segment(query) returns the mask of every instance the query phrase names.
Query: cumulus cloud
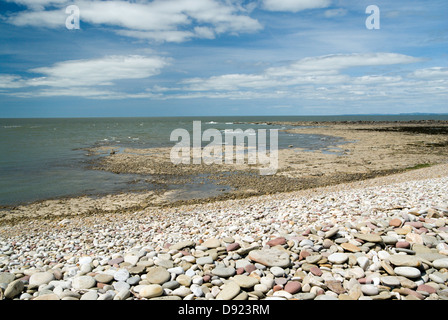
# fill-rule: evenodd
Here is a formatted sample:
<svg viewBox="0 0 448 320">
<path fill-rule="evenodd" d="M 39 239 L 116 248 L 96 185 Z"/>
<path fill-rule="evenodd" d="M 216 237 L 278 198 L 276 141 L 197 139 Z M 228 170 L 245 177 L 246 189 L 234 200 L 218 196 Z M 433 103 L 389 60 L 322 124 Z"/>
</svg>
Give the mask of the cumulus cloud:
<svg viewBox="0 0 448 320">
<path fill-rule="evenodd" d="M 260 23 L 247 15 L 247 10 L 232 1 L 208 0 L 158 0 L 133 2 L 117 0 L 107 1 L 82 0 L 74 2 L 79 8 L 81 21 L 89 24 L 113 27 L 115 31 L 122 35 L 143 39 L 172 42 L 180 42 L 189 40 L 196 37 L 201 38 L 213 39 L 216 34 L 229 33 L 234 34 L 255 32 L 263 28 Z M 56 28 L 64 28 L 66 19 L 65 6 L 72 2 L 54 1 L 60 4 L 60 8 L 46 10 L 42 8 L 34 7 L 30 10 L 21 11 L 6 18 L 9 23 L 19 26 L 34 26 Z M 41 4 L 48 4 L 52 1 L 42 1 Z M 17 2 L 23 0 L 10 0 Z"/>
<path fill-rule="evenodd" d="M 151 57 L 135 55 L 128 56 L 107 56 L 102 58 L 81 60 L 63 61 L 50 66 L 31 69 L 29 72 L 40 76 L 27 78 L 14 75 L 0 75 L 0 88 L 14 89 L 21 88 L 37 88 L 25 93 L 18 92 L 14 93 L 15 96 L 24 97 L 47 96 L 56 96 L 67 95 L 93 98 L 106 97 L 118 97 L 112 90 L 97 89 L 106 86 L 113 86 L 120 80 L 145 79 L 159 74 L 163 68 L 170 63 L 167 59 L 159 57 Z"/>
</svg>

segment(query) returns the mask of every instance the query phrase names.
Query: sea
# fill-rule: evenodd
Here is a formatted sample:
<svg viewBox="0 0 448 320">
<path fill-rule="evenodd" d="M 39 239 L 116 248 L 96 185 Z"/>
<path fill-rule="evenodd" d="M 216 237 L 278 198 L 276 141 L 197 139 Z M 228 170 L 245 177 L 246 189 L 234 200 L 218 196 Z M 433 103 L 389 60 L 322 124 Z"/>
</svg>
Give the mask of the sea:
<svg viewBox="0 0 448 320">
<path fill-rule="evenodd" d="M 192 133 L 193 121 L 201 121 L 203 130 L 211 128 L 219 130 L 224 133 L 228 130 L 265 129 L 279 129 L 279 148 L 299 147 L 309 151 L 338 152 L 334 147 L 344 141 L 337 137 L 315 135 L 293 134 L 283 131 L 292 127 L 287 125 L 266 125 L 270 122 L 283 121 L 399 121 L 422 120 L 448 120 L 448 115 L 374 115 L 358 116 L 305 116 L 187 117 L 90 118 L 66 118 L 0 119 L 0 207 L 15 206 L 48 199 L 56 199 L 86 195 L 98 196 L 129 191 L 144 191 L 158 188 L 140 176 L 132 174 L 116 174 L 91 168 L 90 164 L 92 159 L 87 150 L 92 147 L 111 146 L 117 147 L 119 152 L 125 148 L 139 148 L 172 147 L 177 143 L 170 141 L 171 132 L 176 129 L 185 129 Z M 182 188 L 182 186 L 168 186 L 172 188 Z"/>
</svg>

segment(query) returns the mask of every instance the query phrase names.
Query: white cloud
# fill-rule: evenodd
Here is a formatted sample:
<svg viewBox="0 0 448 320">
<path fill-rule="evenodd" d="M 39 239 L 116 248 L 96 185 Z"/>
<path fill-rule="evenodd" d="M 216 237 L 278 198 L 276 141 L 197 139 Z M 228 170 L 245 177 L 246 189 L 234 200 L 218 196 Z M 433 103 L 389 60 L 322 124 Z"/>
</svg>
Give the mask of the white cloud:
<svg viewBox="0 0 448 320">
<path fill-rule="evenodd" d="M 143 39 L 173 42 L 180 42 L 189 40 L 195 37 L 213 39 L 215 34 L 228 33 L 251 33 L 262 29 L 261 24 L 256 20 L 248 16 L 245 9 L 240 6 L 229 1 L 209 0 L 162 0 L 131 2 L 118 0 L 106 1 L 81 0 L 74 2 L 80 9 L 81 28 L 83 22 L 95 25 L 123 28 L 115 31 L 122 35 Z M 7 17 L 7 22 L 20 26 L 35 26 L 55 28 L 64 28 L 67 15 L 64 8 L 48 10 L 34 8 L 34 10 L 25 10 Z"/>
<path fill-rule="evenodd" d="M 296 12 L 311 9 L 325 8 L 331 6 L 331 0 L 262 0 L 262 4 L 264 9 L 270 11 Z"/>
<path fill-rule="evenodd" d="M 341 8 L 337 8 L 339 9 L 331 9 L 327 10 L 324 12 L 324 16 L 328 18 L 338 17 L 342 17 L 346 15 L 348 12 L 348 10 Z"/>
<path fill-rule="evenodd" d="M 167 59 L 159 57 L 152 57 L 133 55 L 129 56 L 108 56 L 101 58 L 95 59 L 64 61 L 60 62 L 48 67 L 35 68 L 28 71 L 31 73 L 38 74 L 39 77 L 25 78 L 14 75 L 0 74 L 0 89 L 10 89 L 27 88 L 28 92 L 15 92 L 9 94 L 20 97 L 76 96 L 90 98 L 109 98 L 107 99 L 129 97 L 130 95 L 123 93 L 116 93 L 113 89 L 107 90 L 97 88 L 107 86 L 113 87 L 120 80 L 145 79 L 159 74 L 163 68 L 170 63 Z M 152 97 L 156 95 L 147 92 L 144 97 Z"/>
<path fill-rule="evenodd" d="M 114 81 L 126 79 L 141 79 L 150 77 L 159 74 L 162 68 L 168 64 L 166 59 L 159 57 L 149 57 L 133 55 L 134 56 L 109 56 L 97 59 L 81 60 L 66 61 L 58 63 L 50 67 L 43 67 L 30 70 L 30 72 L 45 75 L 42 77 L 34 78 L 26 82 L 31 86 L 47 86 L 58 87 L 81 86 L 108 85 L 112 85 Z"/>
<path fill-rule="evenodd" d="M 430 79 L 448 79 L 448 68 L 437 67 L 433 67 L 433 68 L 420 69 L 415 71 L 410 75 L 417 78 Z"/>
</svg>

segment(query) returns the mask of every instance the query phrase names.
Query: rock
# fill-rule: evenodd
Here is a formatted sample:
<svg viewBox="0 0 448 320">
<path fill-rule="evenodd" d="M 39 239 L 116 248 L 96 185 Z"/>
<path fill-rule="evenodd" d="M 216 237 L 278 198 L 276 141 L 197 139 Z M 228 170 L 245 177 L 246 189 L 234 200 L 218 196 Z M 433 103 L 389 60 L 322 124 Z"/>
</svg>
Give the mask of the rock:
<svg viewBox="0 0 448 320">
<path fill-rule="evenodd" d="M 329 230 L 330 231 L 325 232 L 324 237 L 324 238 L 328 239 L 326 238 L 331 238 L 336 235 L 339 230 L 339 228 L 337 227 L 335 227 Z"/>
<path fill-rule="evenodd" d="M 152 285 L 147 285 L 142 288 L 139 293 L 140 296 L 147 299 L 161 296 L 163 293 L 163 287 L 157 284 L 150 284 Z"/>
<path fill-rule="evenodd" d="M 256 278 L 243 275 L 237 275 L 232 278 L 232 279 L 239 287 L 247 289 L 254 287 L 255 285 L 259 283 L 259 282 Z"/>
<path fill-rule="evenodd" d="M 117 281 L 126 281 L 130 276 L 130 274 L 128 270 L 126 269 L 120 269 L 114 273 L 114 279 Z"/>
<path fill-rule="evenodd" d="M 380 278 L 381 283 L 384 285 L 392 287 L 397 287 L 401 285 L 400 281 L 397 277 L 391 276 L 384 276 Z"/>
<path fill-rule="evenodd" d="M 182 241 L 175 244 L 171 246 L 170 245 L 170 250 L 179 250 L 188 247 L 193 247 L 195 246 L 195 242 L 190 240 L 186 240 L 188 241 Z"/>
<path fill-rule="evenodd" d="M 241 290 L 239 285 L 232 281 L 229 281 L 229 282 L 225 284 L 222 288 L 222 289 L 216 297 L 216 300 L 230 300 L 234 298 L 239 294 L 240 290 Z"/>
<path fill-rule="evenodd" d="M 8 284 L 15 280 L 15 275 L 9 272 L 0 272 L 0 283 L 3 283 Z"/>
<path fill-rule="evenodd" d="M 234 243 L 232 243 L 227 246 L 226 249 L 227 252 L 235 251 L 239 249 L 240 249 L 240 244 L 236 242 Z"/>
<path fill-rule="evenodd" d="M 182 274 L 177 277 L 176 280 L 180 285 L 185 286 L 187 287 L 191 285 L 192 279 L 190 276 Z"/>
<path fill-rule="evenodd" d="M 53 273 L 49 272 L 37 272 L 33 274 L 32 274 L 29 280 L 29 288 L 34 288 L 38 287 L 43 284 L 47 284 L 51 281 L 55 279 Z"/>
<path fill-rule="evenodd" d="M 403 276 L 407 278 L 419 278 L 421 275 L 421 273 L 419 269 L 412 267 L 396 267 L 395 269 L 394 267 L 394 272 L 398 275 Z"/>
<path fill-rule="evenodd" d="M 358 247 L 348 242 L 346 243 L 342 243 L 341 246 L 345 250 L 351 252 L 358 252 L 362 250 Z"/>
<path fill-rule="evenodd" d="M 16 280 L 9 283 L 4 293 L 5 298 L 10 299 L 12 299 L 18 295 L 23 291 L 25 286 L 24 285 L 23 281 L 19 280 Z"/>
<path fill-rule="evenodd" d="M 416 291 L 421 291 L 425 292 L 429 294 L 435 293 L 438 291 L 431 286 L 424 284 L 422 284 L 418 286 Z"/>
<path fill-rule="evenodd" d="M 354 235 L 356 239 L 357 238 L 367 242 L 378 243 L 382 242 L 382 239 L 380 235 L 376 234 L 366 234 L 358 233 Z"/>
<path fill-rule="evenodd" d="M 422 264 L 419 258 L 415 256 L 405 255 L 399 254 L 395 254 L 388 257 L 389 262 L 396 266 L 416 267 L 418 267 Z"/>
<path fill-rule="evenodd" d="M 33 299 L 34 300 L 60 300 L 59 296 L 55 294 L 45 294 L 40 296 L 39 296 Z"/>
<path fill-rule="evenodd" d="M 283 268 L 274 266 L 270 268 L 270 272 L 276 277 L 282 277 L 285 273 L 284 269 Z"/>
<path fill-rule="evenodd" d="M 402 220 L 397 218 L 393 218 L 395 219 L 391 219 L 389 222 L 389 226 L 398 227 L 400 227 L 402 223 Z"/>
<path fill-rule="evenodd" d="M 280 237 L 276 238 L 267 242 L 266 245 L 270 246 L 271 247 L 277 246 L 278 245 L 282 245 L 286 244 L 286 239 L 283 237 Z"/>
<path fill-rule="evenodd" d="M 312 266 L 309 271 L 310 272 L 314 275 L 317 276 L 321 276 L 323 273 L 321 269 L 320 268 L 316 266 Z"/>
<path fill-rule="evenodd" d="M 102 273 L 100 274 L 95 275 L 94 279 L 98 282 L 101 283 L 105 283 L 105 284 L 109 283 L 114 280 L 114 276 L 113 276 L 109 274 Z"/>
<path fill-rule="evenodd" d="M 227 278 L 233 276 L 236 272 L 235 268 L 231 267 L 218 267 L 212 270 L 212 274 L 223 278 Z"/>
<path fill-rule="evenodd" d="M 252 260 L 268 267 L 274 267 L 276 266 L 284 268 L 289 266 L 291 262 L 289 255 L 287 252 L 276 249 L 265 249 L 261 250 L 253 250 L 249 252 L 249 258 Z"/>
<path fill-rule="evenodd" d="M 93 277 L 89 276 L 80 276 L 73 278 L 72 285 L 73 288 L 77 290 L 85 289 L 89 289 L 95 286 L 96 285 L 96 281 Z"/>
<path fill-rule="evenodd" d="M 98 293 L 96 291 L 92 290 L 87 292 L 81 296 L 80 300 L 97 300 L 98 298 Z"/>
<path fill-rule="evenodd" d="M 345 289 L 342 286 L 341 282 L 337 280 L 327 280 L 326 279 L 325 284 L 328 288 L 330 290 L 338 294 L 342 294 L 345 293 Z"/>
<path fill-rule="evenodd" d="M 288 281 L 284 287 L 284 290 L 291 294 L 295 294 L 299 292 L 300 291 L 302 286 L 300 282 L 296 281 Z"/>
<path fill-rule="evenodd" d="M 370 284 L 366 284 L 361 286 L 361 290 L 364 295 L 371 296 L 378 295 L 379 291 L 378 287 L 375 285 Z"/>
<path fill-rule="evenodd" d="M 210 256 L 204 256 L 206 257 L 201 257 L 196 260 L 196 262 L 197 264 L 203 266 L 201 265 L 209 264 L 213 264 L 213 258 Z"/>
<path fill-rule="evenodd" d="M 162 284 L 167 281 L 170 280 L 171 276 L 169 272 L 164 268 L 159 266 L 155 267 L 151 267 L 148 271 L 146 278 L 146 280 L 150 282 L 152 284 Z"/>
<path fill-rule="evenodd" d="M 221 246 L 221 241 L 217 239 L 213 238 L 211 238 L 202 243 L 202 245 L 210 249 L 211 248 L 216 248 Z"/>
<path fill-rule="evenodd" d="M 440 269 L 444 268 L 448 268 L 448 258 L 441 258 L 443 259 L 438 259 L 433 261 L 433 264 L 434 268 Z"/>
<path fill-rule="evenodd" d="M 329 261 L 335 264 L 341 264 L 345 263 L 348 259 L 349 258 L 348 254 L 344 253 L 334 253 L 330 255 L 329 254 L 328 259 Z"/>
</svg>

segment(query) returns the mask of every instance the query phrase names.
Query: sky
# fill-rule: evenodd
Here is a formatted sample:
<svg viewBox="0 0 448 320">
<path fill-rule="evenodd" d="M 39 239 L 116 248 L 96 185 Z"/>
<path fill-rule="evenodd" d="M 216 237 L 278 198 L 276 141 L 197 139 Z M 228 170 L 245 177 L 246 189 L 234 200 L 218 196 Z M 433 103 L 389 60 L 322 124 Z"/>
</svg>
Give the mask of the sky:
<svg viewBox="0 0 448 320">
<path fill-rule="evenodd" d="M 408 113 L 448 113 L 448 1 L 380 0 L 139 0 L 132 1 L 62 0 L 0 0 L 0 117 L 83 117 L 289 115 L 389 114 Z"/>
</svg>

